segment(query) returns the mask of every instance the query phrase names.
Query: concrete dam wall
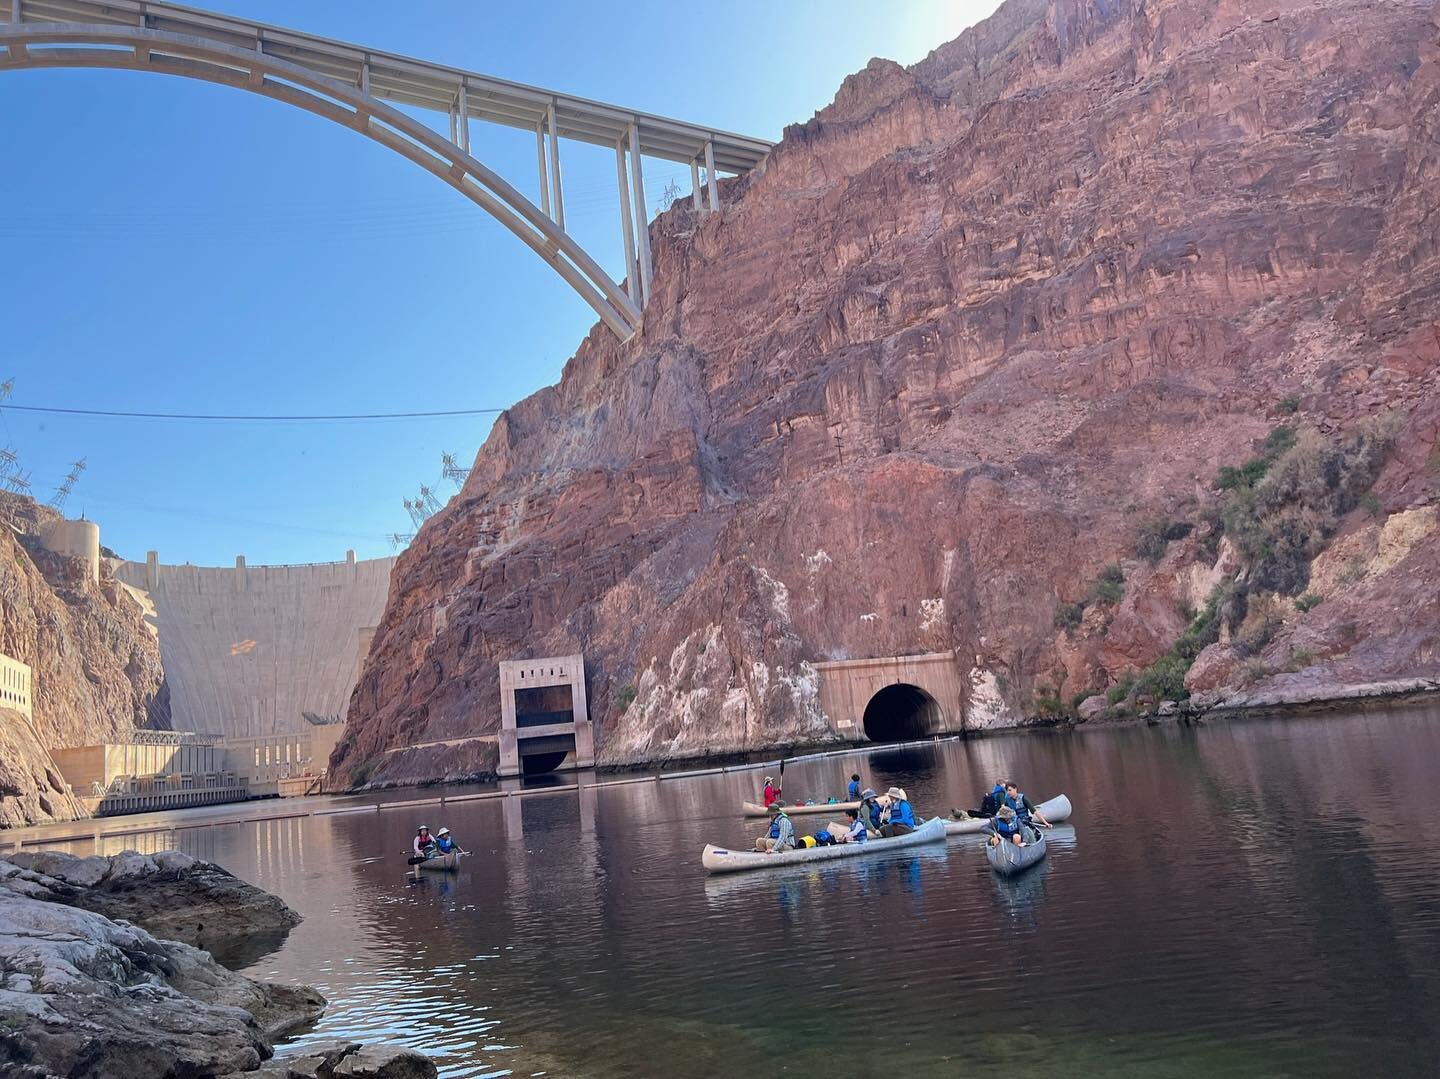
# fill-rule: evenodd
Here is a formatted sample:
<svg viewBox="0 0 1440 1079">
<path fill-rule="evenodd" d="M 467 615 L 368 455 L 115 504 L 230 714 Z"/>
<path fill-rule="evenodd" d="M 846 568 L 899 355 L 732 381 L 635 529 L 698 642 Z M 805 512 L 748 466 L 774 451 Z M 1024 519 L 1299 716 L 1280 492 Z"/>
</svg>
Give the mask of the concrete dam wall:
<svg viewBox="0 0 1440 1079">
<path fill-rule="evenodd" d="M 309 729 L 304 713 L 343 717 L 387 598 L 393 558 L 357 561 L 351 551 L 344 562 L 290 566 L 247 566 L 242 555 L 233 568 L 162 565 L 152 551 L 145 564 L 123 560 L 115 565 L 115 577 L 136 592 L 158 632 L 175 729 L 236 738 L 252 738 Z"/>
</svg>

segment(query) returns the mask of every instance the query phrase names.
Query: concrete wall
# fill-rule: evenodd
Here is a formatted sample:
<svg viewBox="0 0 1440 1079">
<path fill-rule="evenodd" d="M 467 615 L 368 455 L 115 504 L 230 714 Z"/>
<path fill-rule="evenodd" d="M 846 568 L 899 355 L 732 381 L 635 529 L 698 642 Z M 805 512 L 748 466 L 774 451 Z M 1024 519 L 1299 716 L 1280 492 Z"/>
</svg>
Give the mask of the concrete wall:
<svg viewBox="0 0 1440 1079">
<path fill-rule="evenodd" d="M 865 738 L 863 718 L 867 705 L 880 690 L 892 685 L 913 685 L 927 692 L 938 705 L 938 715 L 925 733 L 932 734 L 963 730 L 965 679 L 954 656 L 950 652 L 917 656 L 891 657 L 819 663 L 815 665 L 820 677 L 819 691 L 821 707 L 834 729 L 844 738 L 858 741 Z"/>
<path fill-rule="evenodd" d="M 152 551 L 146 563 L 120 562 L 115 577 L 145 594 L 153 609 L 169 689 L 174 730 L 220 735 L 232 739 L 313 732 L 301 712 L 344 716 L 363 661 L 361 653 L 383 612 L 394 558 L 356 561 L 351 551 L 344 562 L 296 566 L 246 566 L 242 555 L 233 569 L 162 564 Z"/>
<path fill-rule="evenodd" d="M 32 686 L 32 671 L 28 665 L 0 653 L 0 706 L 20 713 L 28 719 L 33 719 Z"/>
<path fill-rule="evenodd" d="M 98 585 L 100 566 L 100 531 L 97 523 L 86 520 L 70 520 L 60 519 L 42 525 L 38 534 L 39 541 L 46 550 L 85 562 L 90 580 Z"/>
<path fill-rule="evenodd" d="M 502 661 L 499 665 L 502 722 L 499 738 L 499 776 L 513 776 L 521 773 L 521 758 L 527 755 L 527 750 L 548 753 L 561 741 L 573 744 L 561 765 L 561 769 L 593 767 L 594 761 L 593 729 L 588 714 L 583 654 L 518 661 Z M 568 707 L 571 721 L 538 726 L 524 726 L 517 722 L 517 704 L 520 712 L 545 712 L 551 708 Z M 556 686 L 569 691 L 563 694 L 546 694 Z"/>
</svg>

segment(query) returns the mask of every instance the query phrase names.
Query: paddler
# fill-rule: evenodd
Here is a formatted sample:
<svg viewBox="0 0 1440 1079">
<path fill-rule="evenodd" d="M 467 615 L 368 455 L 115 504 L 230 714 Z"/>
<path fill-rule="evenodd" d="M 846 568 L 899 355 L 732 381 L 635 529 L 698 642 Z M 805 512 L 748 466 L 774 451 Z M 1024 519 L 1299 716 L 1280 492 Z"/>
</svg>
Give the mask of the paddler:
<svg viewBox="0 0 1440 1079">
<path fill-rule="evenodd" d="M 781 788 L 774 785 L 774 781 L 772 777 L 766 776 L 764 780 L 763 805 L 768 810 L 781 796 Z"/>
<path fill-rule="evenodd" d="M 418 827 L 413 843 L 414 856 L 427 858 L 433 855 L 435 847 L 435 840 L 430 834 L 426 825 L 422 824 Z"/>
<path fill-rule="evenodd" d="M 448 827 L 442 827 L 436 834 L 436 848 L 439 854 L 444 855 L 457 851 L 459 849 L 451 837 L 451 833 Z"/>
<path fill-rule="evenodd" d="M 861 803 L 858 813 L 858 817 L 870 832 L 878 835 L 884 822 L 882 818 L 882 808 L 878 801 L 876 791 L 870 788 L 866 788 L 861 793 Z"/>
<path fill-rule="evenodd" d="M 908 834 L 916 828 L 915 818 L 907 796 L 902 788 L 892 786 L 887 792 L 888 806 L 886 812 L 886 822 L 880 829 L 881 838 L 891 838 Z"/>
<path fill-rule="evenodd" d="M 860 800 L 861 787 L 859 774 L 857 773 L 851 775 L 847 788 L 847 793 L 846 800 L 856 802 Z"/>
<path fill-rule="evenodd" d="M 1013 807 L 1007 804 L 1002 804 L 991 824 L 994 833 L 989 840 L 991 847 L 1005 841 L 1009 841 L 1018 846 L 1024 846 L 1023 825 Z"/>
<path fill-rule="evenodd" d="M 1004 803 L 1014 810 L 1022 824 L 1033 822 L 1047 828 L 1053 828 L 1052 824 L 1042 815 L 1034 804 L 1018 787 L 1014 781 L 1009 781 L 1005 787 Z"/>
<path fill-rule="evenodd" d="M 755 849 L 760 852 L 773 853 L 780 853 L 797 847 L 796 836 L 793 825 L 786 812 L 783 803 L 776 801 L 770 805 L 771 823 L 768 834 L 757 839 Z"/>
</svg>

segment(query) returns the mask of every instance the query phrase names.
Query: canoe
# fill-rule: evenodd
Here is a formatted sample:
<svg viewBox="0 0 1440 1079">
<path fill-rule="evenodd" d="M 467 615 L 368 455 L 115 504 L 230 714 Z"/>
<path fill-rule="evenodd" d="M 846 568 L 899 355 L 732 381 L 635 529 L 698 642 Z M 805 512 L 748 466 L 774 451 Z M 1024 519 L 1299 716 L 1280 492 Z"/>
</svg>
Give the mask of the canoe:
<svg viewBox="0 0 1440 1079">
<path fill-rule="evenodd" d="M 883 852 L 937 841 L 945 838 L 944 822 L 937 817 L 921 824 L 912 833 L 890 839 L 878 838 L 859 844 L 838 844 L 798 849 L 776 854 L 730 849 L 707 844 L 702 854 L 702 863 L 707 871 L 713 874 L 755 869 L 775 868 L 802 863 L 820 862 Z"/>
<path fill-rule="evenodd" d="M 985 849 L 987 857 L 993 870 L 1005 876 L 1017 874 L 1041 861 L 1046 856 L 1046 841 L 1043 829 L 1033 829 L 1037 837 L 1023 846 L 1016 846 L 1013 842 L 1003 841 L 994 845 L 986 844 Z"/>
<path fill-rule="evenodd" d="M 787 815 L 826 813 L 843 814 L 847 809 L 859 809 L 860 802 L 833 802 L 829 803 L 818 803 L 811 805 L 785 805 Z M 742 802 L 742 810 L 746 816 L 770 816 L 770 810 L 758 803 Z"/>
<path fill-rule="evenodd" d="M 453 871 L 458 867 L 459 852 L 452 852 L 447 854 L 434 856 L 416 864 L 415 869 L 438 871 Z"/>
<path fill-rule="evenodd" d="M 1062 794 L 1036 805 L 1036 810 L 1052 824 L 1058 824 L 1068 819 L 1074 811 L 1067 795 Z M 973 816 L 963 820 L 950 819 L 946 821 L 946 835 L 975 834 L 990 831 L 990 818 Z"/>
</svg>

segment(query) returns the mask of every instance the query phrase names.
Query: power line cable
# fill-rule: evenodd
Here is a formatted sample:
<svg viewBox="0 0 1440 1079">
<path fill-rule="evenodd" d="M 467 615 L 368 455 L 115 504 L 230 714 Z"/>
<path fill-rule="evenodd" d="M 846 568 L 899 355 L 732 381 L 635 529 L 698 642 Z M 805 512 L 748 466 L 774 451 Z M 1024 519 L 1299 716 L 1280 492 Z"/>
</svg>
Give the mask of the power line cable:
<svg viewBox="0 0 1440 1079">
<path fill-rule="evenodd" d="M 228 422 L 235 421 L 279 422 L 321 422 L 448 418 L 499 414 L 505 410 L 500 408 L 481 408 L 452 410 L 381 413 L 289 415 L 198 414 L 186 413 L 141 412 L 18 405 L 6 403 L 0 411 L 20 411 L 64 415 L 134 419 L 189 420 Z"/>
</svg>

